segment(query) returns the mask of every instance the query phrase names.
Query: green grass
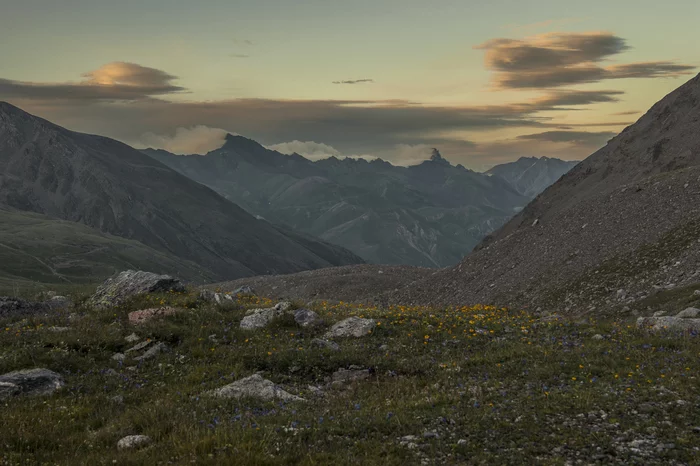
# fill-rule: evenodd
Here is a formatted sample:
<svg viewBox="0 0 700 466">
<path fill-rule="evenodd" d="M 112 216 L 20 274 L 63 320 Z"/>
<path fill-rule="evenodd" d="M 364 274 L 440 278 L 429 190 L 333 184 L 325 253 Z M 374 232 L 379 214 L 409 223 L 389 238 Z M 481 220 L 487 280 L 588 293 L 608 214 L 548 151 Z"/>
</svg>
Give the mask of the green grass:
<svg viewBox="0 0 700 466">
<path fill-rule="evenodd" d="M 398 307 L 379 309 L 344 304 L 318 304 L 313 308 L 330 324 L 350 315 L 374 317 L 380 324 L 370 336 L 340 341 L 341 352 L 313 348 L 310 341 L 325 331 L 298 328 L 291 319 L 282 319 L 267 329 L 245 333 L 238 328 L 246 308 L 269 305 L 269 301 L 250 298 L 224 308 L 200 304 L 191 293 L 144 297 L 108 312 L 79 308 L 80 319 L 59 315 L 50 318 L 0 322 L 0 374 L 21 368 L 44 367 L 64 374 L 68 386 L 49 398 L 13 398 L 0 405 L 4 423 L 0 443 L 0 464 L 255 464 L 268 465 L 383 464 L 561 464 L 581 458 L 587 463 L 650 464 L 697 463 L 700 419 L 698 373 L 700 369 L 700 339 L 694 336 L 652 335 L 634 329 L 627 322 L 541 322 L 524 312 L 492 308 L 434 309 Z M 257 372 L 310 401 L 306 403 L 262 402 L 254 399 L 215 400 L 202 393 Z M 123 338 L 135 331 L 142 337 L 166 342 L 173 350 L 144 363 L 112 361 L 110 356 L 131 346 Z M 135 329 L 127 323 L 128 311 L 162 304 L 183 308 L 181 313 Z M 343 388 L 326 387 L 327 380 L 336 370 L 354 365 L 372 370 L 372 378 Z M 120 437 L 142 433 L 154 439 L 153 445 L 140 451 L 119 452 L 115 446 Z M 45 329 L 54 326 L 71 326 L 70 332 L 54 333 Z M 317 399 L 308 386 L 322 386 L 325 395 Z M 418 436 L 413 445 L 399 440 L 408 435 Z M 439 437 L 423 438 L 423 432 L 436 432 Z M 116 395 L 124 398 L 123 405 L 112 400 Z"/>
</svg>

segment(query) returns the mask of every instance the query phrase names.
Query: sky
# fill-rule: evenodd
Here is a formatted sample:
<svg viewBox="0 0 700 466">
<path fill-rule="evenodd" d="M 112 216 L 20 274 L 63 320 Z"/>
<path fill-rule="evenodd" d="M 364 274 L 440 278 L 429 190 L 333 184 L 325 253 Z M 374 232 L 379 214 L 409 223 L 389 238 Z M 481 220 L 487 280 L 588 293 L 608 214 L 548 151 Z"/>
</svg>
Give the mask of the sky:
<svg viewBox="0 0 700 466">
<path fill-rule="evenodd" d="M 585 158 L 642 115 L 654 103 L 700 71 L 696 32 L 700 2 L 688 0 L 527 0 L 432 0 L 296 0 L 199 0 L 109 0 L 0 0 L 0 99 L 70 129 L 108 136 L 138 147 L 158 147 L 177 153 L 205 153 L 220 146 L 226 133 L 240 134 L 284 153 L 297 152 L 311 158 L 334 156 L 380 157 L 397 164 L 414 164 L 428 157 L 435 146 L 447 160 L 478 170 L 525 156 L 550 156 L 574 161 Z"/>
</svg>

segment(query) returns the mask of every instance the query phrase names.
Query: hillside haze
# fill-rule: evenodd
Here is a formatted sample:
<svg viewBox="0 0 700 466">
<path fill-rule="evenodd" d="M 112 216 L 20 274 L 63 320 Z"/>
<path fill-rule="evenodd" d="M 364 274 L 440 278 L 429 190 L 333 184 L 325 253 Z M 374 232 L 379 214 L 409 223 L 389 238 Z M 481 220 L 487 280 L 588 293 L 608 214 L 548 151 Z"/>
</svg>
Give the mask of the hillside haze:
<svg viewBox="0 0 700 466">
<path fill-rule="evenodd" d="M 247 138 L 229 135 L 223 147 L 204 155 L 174 155 L 161 150 L 148 150 L 144 152 L 192 179 L 210 187 L 247 210 L 272 222 L 299 230 L 347 248 L 371 263 L 398 264 L 437 267 L 455 264 L 488 234 L 502 225 L 527 203 L 528 197 L 518 192 L 504 179 L 475 172 L 460 165 L 454 167 L 435 150 L 431 158 L 417 165 L 407 167 L 395 166 L 385 161 L 332 157 L 313 162 L 297 154 L 287 155 L 270 150 Z"/>
<path fill-rule="evenodd" d="M 440 272 L 393 295 L 391 299 L 407 302 L 455 303 L 494 302 L 541 307 L 549 310 L 588 312 L 603 310 L 627 311 L 642 307 L 658 293 L 682 289 L 700 280 L 700 76 L 696 76 L 656 104 L 639 120 L 552 185 L 502 228 L 489 237 L 457 266 Z"/>
<path fill-rule="evenodd" d="M 218 195 L 212 190 L 193 181 L 129 146 L 108 138 L 72 132 L 29 114 L 6 103 L 0 103 L 0 203 L 18 210 L 40 213 L 55 218 L 81 223 L 113 235 L 135 240 L 177 258 L 197 263 L 218 278 L 234 278 L 258 274 L 294 272 L 321 267 L 358 263 L 362 260 L 344 249 L 294 233 L 287 234 L 264 221 L 256 219 L 238 206 Z"/>
</svg>

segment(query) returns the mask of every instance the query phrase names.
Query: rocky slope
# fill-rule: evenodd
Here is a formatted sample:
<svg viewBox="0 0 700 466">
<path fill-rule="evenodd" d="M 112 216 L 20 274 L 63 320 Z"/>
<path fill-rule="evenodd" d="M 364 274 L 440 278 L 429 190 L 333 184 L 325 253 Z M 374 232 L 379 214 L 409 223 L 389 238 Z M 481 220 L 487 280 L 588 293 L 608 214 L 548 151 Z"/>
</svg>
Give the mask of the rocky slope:
<svg viewBox="0 0 700 466">
<path fill-rule="evenodd" d="M 26 113 L 6 103 L 0 103 L 0 203 L 22 210 L 35 212 L 66 220 L 82 223 L 108 233 L 139 241 L 148 246 L 183 259 L 195 262 L 221 279 L 271 273 L 288 273 L 328 266 L 358 263 L 362 260 L 346 250 L 323 242 L 286 234 L 264 221 L 258 220 L 233 203 L 129 146 L 107 138 L 72 132 Z"/>
<path fill-rule="evenodd" d="M 664 98 L 635 124 L 627 128 L 603 148 L 582 162 L 537 198 L 504 227 L 488 238 L 456 267 L 447 269 L 384 299 L 409 303 L 457 303 L 494 302 L 575 313 L 609 310 L 636 312 L 657 294 L 669 289 L 685 289 L 700 281 L 700 75 Z"/>
<path fill-rule="evenodd" d="M 265 148 L 254 141 L 238 136 L 229 136 L 223 147 L 204 156 L 180 156 L 161 151 L 148 150 L 144 152 L 196 181 L 208 186 L 252 213 L 278 224 L 288 226 L 350 249 L 368 262 L 436 267 L 455 264 L 485 236 L 508 221 L 529 200 L 498 177 L 492 177 L 450 164 L 436 150 L 432 159 L 415 166 L 398 167 L 381 160 L 373 161 L 331 158 L 313 162 L 298 155 L 285 155 Z"/>
<path fill-rule="evenodd" d="M 533 157 L 522 157 L 516 161 L 495 166 L 485 173 L 499 177 L 505 180 L 520 193 L 529 198 L 534 198 L 580 162 L 576 161 L 566 161 L 554 158 L 544 157 L 539 158 Z"/>
</svg>

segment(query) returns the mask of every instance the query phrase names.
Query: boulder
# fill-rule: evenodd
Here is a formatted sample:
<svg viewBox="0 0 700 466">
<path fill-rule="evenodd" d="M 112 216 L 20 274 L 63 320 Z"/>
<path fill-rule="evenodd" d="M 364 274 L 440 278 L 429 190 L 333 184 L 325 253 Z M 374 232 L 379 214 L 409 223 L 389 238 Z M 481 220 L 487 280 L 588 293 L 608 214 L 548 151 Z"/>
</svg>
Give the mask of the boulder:
<svg viewBox="0 0 700 466">
<path fill-rule="evenodd" d="M 368 369 L 352 370 L 354 369 L 347 370 L 342 368 L 332 374 L 331 381 L 333 385 L 342 385 L 364 380 L 370 378 L 370 370 Z"/>
<path fill-rule="evenodd" d="M 35 369 L 23 370 L 8 373 L 0 376 L 0 399 L 18 395 L 48 395 L 59 389 L 65 385 L 65 381 L 61 375 L 47 369 L 39 368 Z"/>
<path fill-rule="evenodd" d="M 291 308 L 292 304 L 291 302 L 285 301 L 277 304 L 276 304 L 274 308 L 277 310 L 285 312 L 289 310 Z"/>
<path fill-rule="evenodd" d="M 45 303 L 41 303 L 31 302 L 17 298 L 9 297 L 0 297 L 0 319 L 6 318 L 23 317 L 31 316 L 46 313 L 52 309 Z"/>
<path fill-rule="evenodd" d="M 700 332 L 700 318 L 696 319 L 692 318 L 680 318 L 676 316 L 661 316 L 659 317 L 640 317 L 637 321 L 637 328 L 655 331 L 660 331 L 664 330 L 672 332 L 681 332 L 685 333 L 690 332 Z"/>
<path fill-rule="evenodd" d="M 318 347 L 319 348 L 328 349 L 334 351 L 338 351 L 340 350 L 340 346 L 336 343 L 332 341 L 316 338 L 311 341 L 312 346 Z"/>
<path fill-rule="evenodd" d="M 170 307 L 161 307 L 159 308 L 154 308 L 136 311 L 134 311 L 128 314 L 129 323 L 135 325 L 139 325 L 150 321 L 159 318 L 176 314 L 178 309 Z"/>
<path fill-rule="evenodd" d="M 64 296 L 53 296 L 48 300 L 44 302 L 50 309 L 55 310 L 59 310 L 68 309 L 72 307 L 73 303 L 71 299 Z"/>
<path fill-rule="evenodd" d="M 125 341 L 129 343 L 135 343 L 139 341 L 140 341 L 140 337 L 136 334 L 135 333 L 131 333 L 131 334 L 126 337 L 125 336 Z"/>
<path fill-rule="evenodd" d="M 357 338 L 365 336 L 371 333 L 376 326 L 375 320 L 356 317 L 351 317 L 337 323 L 325 334 L 324 338 L 329 339 L 329 338 L 346 337 L 355 337 Z"/>
<path fill-rule="evenodd" d="M 125 354 L 130 354 L 128 353 L 140 351 L 142 350 L 153 343 L 154 343 L 154 341 L 149 339 L 142 342 L 125 351 Z"/>
<path fill-rule="evenodd" d="M 685 319 L 688 318 L 696 318 L 700 317 L 700 309 L 689 307 L 677 314 L 676 317 Z"/>
<path fill-rule="evenodd" d="M 237 381 L 207 393 L 212 396 L 223 398 L 237 398 L 246 397 L 257 398 L 266 401 L 278 400 L 287 401 L 305 401 L 304 399 L 287 392 L 269 380 L 265 379 L 260 374 L 256 374 L 251 376 Z"/>
<path fill-rule="evenodd" d="M 237 296 L 254 296 L 255 292 L 253 288 L 249 286 L 245 285 L 244 285 L 231 292 L 232 295 Z"/>
<path fill-rule="evenodd" d="M 149 272 L 128 270 L 123 272 L 107 280 L 99 287 L 94 295 L 90 298 L 89 303 L 99 308 L 105 308 L 120 305 L 129 299 L 142 294 L 173 291 L 178 292 L 186 291 L 180 280 L 167 275 L 159 275 Z"/>
<path fill-rule="evenodd" d="M 242 320 L 240 324 L 240 329 L 253 330 L 263 328 L 270 324 L 274 320 L 282 315 L 283 311 L 272 308 L 267 309 L 258 309 L 250 315 L 246 315 Z"/>
<path fill-rule="evenodd" d="M 322 325 L 322 321 L 316 312 L 305 309 L 298 309 L 293 312 L 295 322 L 302 327 L 312 327 Z"/>
<path fill-rule="evenodd" d="M 143 435 L 130 435 L 119 440 L 116 447 L 120 450 L 135 449 L 139 449 L 148 446 L 151 442 L 150 437 Z"/>
<path fill-rule="evenodd" d="M 155 357 L 162 352 L 168 351 L 168 346 L 161 342 L 158 342 L 150 348 L 142 355 L 133 359 L 136 361 L 143 361 L 151 359 Z"/>
</svg>

